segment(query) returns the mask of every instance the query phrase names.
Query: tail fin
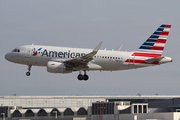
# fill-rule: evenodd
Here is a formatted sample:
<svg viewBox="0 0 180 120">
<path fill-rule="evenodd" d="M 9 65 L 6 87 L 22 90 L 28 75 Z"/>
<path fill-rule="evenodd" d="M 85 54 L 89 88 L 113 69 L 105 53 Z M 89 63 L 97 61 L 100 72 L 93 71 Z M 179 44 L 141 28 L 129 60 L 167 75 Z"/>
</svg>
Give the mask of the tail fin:
<svg viewBox="0 0 180 120">
<path fill-rule="evenodd" d="M 147 57 L 158 57 L 162 55 L 165 45 L 165 44 L 167 40 L 168 35 L 171 27 L 171 25 L 167 25 L 163 24 L 144 42 L 134 54 L 137 54 L 134 56 L 138 56 L 145 55 Z"/>
</svg>

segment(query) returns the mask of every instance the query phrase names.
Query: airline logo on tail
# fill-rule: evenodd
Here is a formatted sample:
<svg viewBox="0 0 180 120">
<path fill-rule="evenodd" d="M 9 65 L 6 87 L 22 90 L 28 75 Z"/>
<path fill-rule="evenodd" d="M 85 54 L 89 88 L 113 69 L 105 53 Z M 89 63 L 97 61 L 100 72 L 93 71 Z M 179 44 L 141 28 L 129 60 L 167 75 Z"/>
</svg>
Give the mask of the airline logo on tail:
<svg viewBox="0 0 180 120">
<path fill-rule="evenodd" d="M 162 25 L 150 36 L 138 50 L 138 51 L 142 51 L 143 49 L 143 51 L 154 50 L 154 52 L 157 52 L 162 54 L 162 52 L 163 52 L 166 41 L 171 27 L 171 25 Z"/>
<path fill-rule="evenodd" d="M 130 57 L 134 59 L 127 59 L 126 62 L 133 63 L 150 64 L 159 64 L 159 60 L 162 59 L 161 56 L 163 52 L 167 39 L 171 26 L 172 25 L 161 25 L 145 42 L 140 46 L 138 50 L 134 52 Z M 148 61 L 153 61 L 151 62 L 146 62 Z M 159 58 L 156 58 L 157 57 Z M 155 58 L 157 59 L 154 59 Z"/>
</svg>

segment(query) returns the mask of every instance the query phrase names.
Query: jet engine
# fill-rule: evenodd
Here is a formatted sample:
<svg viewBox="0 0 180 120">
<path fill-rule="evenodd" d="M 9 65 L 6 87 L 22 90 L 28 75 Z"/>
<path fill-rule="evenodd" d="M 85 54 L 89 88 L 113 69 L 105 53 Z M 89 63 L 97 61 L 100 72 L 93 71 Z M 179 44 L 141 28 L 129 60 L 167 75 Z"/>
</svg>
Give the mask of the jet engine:
<svg viewBox="0 0 180 120">
<path fill-rule="evenodd" d="M 67 66 L 63 63 L 51 61 L 50 60 L 47 64 L 47 71 L 51 73 L 71 73 L 73 69 L 74 68 L 70 67 Z"/>
</svg>

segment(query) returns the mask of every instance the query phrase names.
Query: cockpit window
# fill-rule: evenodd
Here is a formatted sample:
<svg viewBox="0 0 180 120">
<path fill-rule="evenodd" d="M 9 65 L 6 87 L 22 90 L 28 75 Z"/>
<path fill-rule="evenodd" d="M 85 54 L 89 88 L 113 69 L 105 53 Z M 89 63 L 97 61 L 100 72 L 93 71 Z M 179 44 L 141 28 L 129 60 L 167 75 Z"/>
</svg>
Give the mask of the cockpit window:
<svg viewBox="0 0 180 120">
<path fill-rule="evenodd" d="M 13 49 L 12 52 L 20 52 L 20 50 L 18 49 Z"/>
</svg>

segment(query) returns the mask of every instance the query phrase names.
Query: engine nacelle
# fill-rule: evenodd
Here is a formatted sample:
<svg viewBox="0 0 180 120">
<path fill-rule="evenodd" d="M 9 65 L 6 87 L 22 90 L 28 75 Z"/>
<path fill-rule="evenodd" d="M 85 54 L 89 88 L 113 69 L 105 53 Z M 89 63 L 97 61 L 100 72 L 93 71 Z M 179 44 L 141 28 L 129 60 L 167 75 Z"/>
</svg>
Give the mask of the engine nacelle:
<svg viewBox="0 0 180 120">
<path fill-rule="evenodd" d="M 73 68 L 67 66 L 63 63 L 51 61 L 50 60 L 47 64 L 47 71 L 51 73 L 71 73 L 73 69 Z"/>
</svg>

